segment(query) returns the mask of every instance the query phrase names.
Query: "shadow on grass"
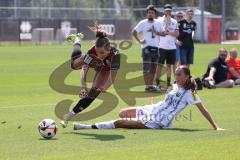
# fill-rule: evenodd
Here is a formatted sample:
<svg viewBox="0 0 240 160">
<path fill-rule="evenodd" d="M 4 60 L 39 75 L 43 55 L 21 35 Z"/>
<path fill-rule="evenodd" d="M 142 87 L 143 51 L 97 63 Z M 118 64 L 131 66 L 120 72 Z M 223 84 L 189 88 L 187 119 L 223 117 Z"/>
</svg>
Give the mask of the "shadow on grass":
<svg viewBox="0 0 240 160">
<path fill-rule="evenodd" d="M 39 138 L 39 140 L 45 141 L 58 140 L 57 138 L 45 139 L 47 138 Z"/>
<path fill-rule="evenodd" d="M 85 133 L 73 132 L 69 132 L 64 134 L 74 134 L 82 136 L 85 136 L 85 139 L 96 139 L 102 141 L 111 141 L 123 139 L 126 138 L 122 135 L 112 134 L 95 134 Z"/>
<path fill-rule="evenodd" d="M 172 131 L 186 132 L 193 132 L 202 131 L 206 131 L 210 129 L 194 129 L 180 128 L 165 128 L 161 130 Z"/>
</svg>

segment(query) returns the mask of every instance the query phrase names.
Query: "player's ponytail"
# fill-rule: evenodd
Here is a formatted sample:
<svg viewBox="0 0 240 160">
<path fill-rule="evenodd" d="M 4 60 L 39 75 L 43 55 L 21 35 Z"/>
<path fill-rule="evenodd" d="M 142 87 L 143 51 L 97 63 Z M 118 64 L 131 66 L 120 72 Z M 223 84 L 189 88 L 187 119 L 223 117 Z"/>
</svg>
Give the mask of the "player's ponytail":
<svg viewBox="0 0 240 160">
<path fill-rule="evenodd" d="M 96 34 L 96 38 L 103 38 L 107 37 L 107 34 L 105 32 L 101 31 L 97 31 Z"/>
<path fill-rule="evenodd" d="M 93 27 L 89 27 L 91 31 L 92 30 L 95 34 L 97 39 L 96 38 L 95 46 L 99 48 L 105 47 L 104 48 L 104 49 L 109 50 L 110 50 L 111 46 L 110 48 L 110 42 L 108 38 L 107 37 L 107 33 L 102 30 L 100 25 L 96 22 L 95 22 Z"/>
<path fill-rule="evenodd" d="M 189 77 L 185 84 L 184 88 L 188 90 L 190 89 L 193 91 L 191 92 L 196 92 L 197 86 L 196 82 L 195 82 L 194 78 L 191 77 L 193 76 L 189 76 Z"/>
<path fill-rule="evenodd" d="M 197 86 L 196 82 L 195 82 L 194 78 L 192 78 L 189 68 L 185 66 L 181 66 L 177 68 L 183 70 L 184 74 L 187 76 L 189 76 L 185 83 L 183 87 L 184 87 L 184 89 L 188 90 L 192 90 L 192 92 L 196 92 Z"/>
</svg>

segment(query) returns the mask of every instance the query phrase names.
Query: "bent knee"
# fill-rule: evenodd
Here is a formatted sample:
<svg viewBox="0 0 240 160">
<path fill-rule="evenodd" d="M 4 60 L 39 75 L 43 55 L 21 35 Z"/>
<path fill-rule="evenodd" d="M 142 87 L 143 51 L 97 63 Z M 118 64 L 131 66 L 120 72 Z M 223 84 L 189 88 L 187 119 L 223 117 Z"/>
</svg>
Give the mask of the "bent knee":
<svg viewBox="0 0 240 160">
<path fill-rule="evenodd" d="M 77 67 L 73 59 L 71 62 L 71 69 L 76 70 L 81 69 L 81 67 Z"/>
<path fill-rule="evenodd" d="M 129 108 L 125 109 L 123 109 L 119 112 L 119 116 L 120 118 L 124 118 L 131 117 L 131 113 L 129 112 Z"/>
<path fill-rule="evenodd" d="M 71 69 L 76 70 L 76 68 L 72 63 L 71 65 Z"/>
<path fill-rule="evenodd" d="M 123 109 L 119 112 L 119 117 L 122 118 L 126 117 L 127 112 L 125 111 L 127 110 Z"/>
<path fill-rule="evenodd" d="M 229 87 L 233 87 L 235 83 L 233 80 L 228 80 L 229 86 Z"/>
<path fill-rule="evenodd" d="M 237 85 L 239 85 L 240 83 L 240 79 L 237 79 L 234 83 Z"/>
<path fill-rule="evenodd" d="M 122 109 L 119 113 L 119 117 L 122 118 L 135 118 L 136 116 L 136 111 L 135 107 L 130 107 L 128 108 Z"/>
</svg>

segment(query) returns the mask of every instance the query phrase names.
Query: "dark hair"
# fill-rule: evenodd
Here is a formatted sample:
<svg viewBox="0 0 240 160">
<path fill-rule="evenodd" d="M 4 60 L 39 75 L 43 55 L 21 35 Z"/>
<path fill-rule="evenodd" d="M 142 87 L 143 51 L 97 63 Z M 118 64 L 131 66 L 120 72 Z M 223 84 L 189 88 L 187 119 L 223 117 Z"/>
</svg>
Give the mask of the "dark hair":
<svg viewBox="0 0 240 160">
<path fill-rule="evenodd" d="M 104 49 L 109 50 L 110 50 L 110 42 L 108 38 L 107 39 L 107 34 L 104 32 L 99 32 L 99 30 L 96 34 L 97 39 L 95 43 L 95 46 L 100 48 L 104 47 Z"/>
<path fill-rule="evenodd" d="M 146 13 L 147 12 L 150 10 L 154 11 L 156 14 L 156 7 L 155 9 L 154 5 L 148 5 L 146 9 Z"/>
<path fill-rule="evenodd" d="M 186 10 L 186 13 L 190 12 L 194 13 L 194 10 L 190 8 Z"/>
<path fill-rule="evenodd" d="M 95 22 L 93 27 L 89 27 L 91 31 L 92 30 L 96 35 L 96 39 L 97 37 L 95 44 L 95 46 L 100 48 L 104 47 L 104 49 L 109 50 L 110 50 L 111 46 L 110 48 L 110 42 L 108 38 L 107 37 L 107 33 L 102 30 L 100 25 L 96 22 Z"/>
<path fill-rule="evenodd" d="M 189 76 L 188 80 L 186 81 L 183 87 L 185 87 L 183 88 L 187 90 L 191 89 L 193 91 L 191 92 L 196 92 L 197 86 L 196 82 L 195 81 L 193 77 L 192 79 L 191 73 L 189 68 L 185 66 L 180 66 L 175 70 L 182 70 L 185 75 Z"/>
</svg>

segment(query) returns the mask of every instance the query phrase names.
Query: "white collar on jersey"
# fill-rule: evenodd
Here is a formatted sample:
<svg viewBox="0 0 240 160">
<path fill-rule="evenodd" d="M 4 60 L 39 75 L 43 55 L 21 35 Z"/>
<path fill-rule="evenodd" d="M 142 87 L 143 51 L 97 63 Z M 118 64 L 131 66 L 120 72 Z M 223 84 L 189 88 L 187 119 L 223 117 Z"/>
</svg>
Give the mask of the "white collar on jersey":
<svg viewBox="0 0 240 160">
<path fill-rule="evenodd" d="M 184 88 L 176 84 L 171 85 L 173 86 L 173 89 L 184 89 Z"/>
</svg>

